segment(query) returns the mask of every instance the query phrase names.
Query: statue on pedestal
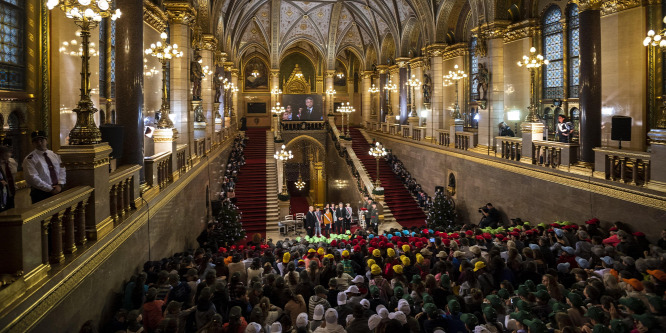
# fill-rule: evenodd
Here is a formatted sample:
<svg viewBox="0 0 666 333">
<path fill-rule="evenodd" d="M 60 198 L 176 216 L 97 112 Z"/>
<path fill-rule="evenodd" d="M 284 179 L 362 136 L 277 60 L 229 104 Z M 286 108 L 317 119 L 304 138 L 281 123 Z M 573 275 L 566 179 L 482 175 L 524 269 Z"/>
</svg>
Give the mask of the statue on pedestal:
<svg viewBox="0 0 666 333">
<path fill-rule="evenodd" d="M 190 79 L 193 84 L 192 89 L 192 100 L 198 101 L 201 100 L 201 91 L 203 75 L 203 70 L 201 65 L 202 59 L 201 55 L 198 52 L 198 50 L 195 50 L 194 59 L 191 63 Z"/>
<path fill-rule="evenodd" d="M 210 78 L 213 80 L 214 84 L 215 95 L 213 103 L 217 103 L 221 102 L 222 90 L 222 85 L 220 80 L 216 78 Z"/>
<path fill-rule="evenodd" d="M 422 75 L 424 76 L 422 88 L 423 94 L 423 103 L 431 103 L 431 88 L 432 84 L 430 76 L 427 74 Z"/>
<path fill-rule="evenodd" d="M 487 68 L 484 64 L 480 63 L 478 65 L 478 73 L 473 77 L 473 81 L 476 81 L 477 89 L 479 96 L 479 100 L 483 101 L 487 101 L 487 97 L 489 82 L 489 72 Z"/>
</svg>

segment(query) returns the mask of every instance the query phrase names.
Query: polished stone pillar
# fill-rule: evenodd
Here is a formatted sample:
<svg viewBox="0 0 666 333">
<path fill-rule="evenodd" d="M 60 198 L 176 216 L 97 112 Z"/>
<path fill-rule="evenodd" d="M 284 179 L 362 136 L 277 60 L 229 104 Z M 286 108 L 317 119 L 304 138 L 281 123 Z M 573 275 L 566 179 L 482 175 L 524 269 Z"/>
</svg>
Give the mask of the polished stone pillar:
<svg viewBox="0 0 666 333">
<path fill-rule="evenodd" d="M 200 52 L 203 60 L 202 66 L 207 68 L 213 74 L 207 74 L 202 82 L 202 104 L 206 121 L 206 138 L 207 136 L 206 150 L 210 149 L 209 142 L 212 142 L 214 134 L 214 123 L 215 117 L 213 108 L 213 104 L 215 95 L 214 80 L 216 80 L 215 71 L 215 54 L 214 54 L 217 42 L 215 38 L 212 34 L 204 34 L 203 39 L 203 48 Z"/>
<path fill-rule="evenodd" d="M 399 79 L 397 83 L 398 85 L 398 89 L 399 101 L 398 99 L 399 111 L 400 119 L 398 123 L 402 125 L 406 125 L 407 123 L 409 113 L 408 104 L 408 87 L 406 83 L 409 78 L 409 72 L 405 62 L 398 62 L 399 69 L 398 76 Z"/>
<path fill-rule="evenodd" d="M 445 46 L 436 44 L 432 46 L 430 52 L 432 88 L 431 91 L 431 109 L 432 115 L 427 119 L 432 123 L 427 126 L 429 135 L 427 136 L 433 136 L 433 131 L 441 128 L 444 108 L 443 91 L 443 66 L 442 53 Z M 435 134 L 434 137 L 438 137 Z"/>
<path fill-rule="evenodd" d="M 580 161 L 594 163 L 594 153 L 593 148 L 601 146 L 601 38 L 600 9 L 595 6 L 581 6 L 580 19 L 580 86 L 579 99 L 581 115 L 580 120 Z"/>
<path fill-rule="evenodd" d="M 325 93 L 330 89 L 335 89 L 334 84 L 334 80 L 335 70 L 327 70 L 324 77 L 324 92 L 323 96 L 326 98 L 326 102 L 324 106 L 325 108 L 323 113 L 325 122 L 327 119 L 327 115 L 331 114 L 333 110 L 334 105 L 333 105 L 335 97 Z M 336 90 L 336 94 L 338 93 Z"/>
<path fill-rule="evenodd" d="M 387 105 L 386 101 L 387 93 L 384 88 L 388 80 L 388 65 L 378 65 L 377 69 L 379 73 L 378 82 L 379 83 L 378 87 L 380 90 L 379 94 L 378 92 L 379 100 L 377 104 L 378 112 L 378 122 L 385 122 L 387 111 Z"/>
<path fill-rule="evenodd" d="M 124 126 L 123 153 L 119 164 L 137 164 L 143 166 L 144 153 L 143 148 L 143 105 L 144 101 L 143 88 L 143 59 L 144 55 L 143 44 L 143 2 L 134 0 L 117 0 L 117 7 L 122 9 L 123 14 L 121 20 L 116 21 L 116 63 L 115 61 L 116 83 L 116 109 L 116 124 Z M 141 180 L 143 181 L 144 173 L 142 167 L 141 174 Z"/>
<path fill-rule="evenodd" d="M 400 111 L 400 97 L 399 93 L 401 88 L 399 88 L 400 84 L 399 67 L 396 65 L 389 67 L 389 74 L 393 84 L 395 84 L 397 89 L 391 93 L 389 98 L 391 99 L 390 106 L 391 112 L 387 111 L 387 115 L 390 114 L 391 119 L 388 119 L 387 123 L 394 124 L 400 121 L 395 119 L 397 115 L 399 120 L 401 114 Z"/>
<path fill-rule="evenodd" d="M 362 97 L 362 111 L 361 109 L 362 114 L 363 126 L 367 122 L 371 121 L 371 93 L 368 92 L 368 90 L 371 86 L 371 77 L 372 71 L 364 71 L 362 77 L 361 93 Z"/>
<path fill-rule="evenodd" d="M 240 91 L 239 80 L 239 70 L 234 67 L 231 71 L 231 82 L 239 89 L 238 92 L 233 92 L 231 98 L 231 105 L 233 112 L 232 119 L 232 123 L 239 124 L 241 118 L 246 116 L 240 112 L 239 107 L 238 109 L 239 104 L 238 100 Z"/>
<path fill-rule="evenodd" d="M 421 126 L 423 122 L 422 116 L 423 106 L 423 96 L 422 85 L 424 80 L 423 73 L 423 62 L 421 58 L 415 58 L 410 61 L 410 68 L 411 72 L 410 77 L 411 79 L 411 75 L 415 75 L 415 79 L 417 79 L 422 83 L 412 91 L 412 105 L 414 112 L 414 117 L 410 117 L 409 123 L 415 126 Z"/>
<path fill-rule="evenodd" d="M 478 145 L 492 149 L 495 145 L 495 137 L 499 135 L 499 129 L 498 125 L 504 118 L 504 96 L 505 92 L 504 81 L 504 49 L 505 45 L 502 37 L 487 40 L 487 57 L 479 62 L 485 65 L 491 75 L 487 94 L 487 101 L 485 110 L 479 107 L 478 140 Z M 524 70 L 514 65 L 514 62 L 509 62 L 515 67 L 510 70 L 522 71 Z M 461 94 L 468 94 L 468 90 L 461 90 Z M 461 106 L 461 112 L 465 112 L 464 106 Z M 471 77 L 466 80 L 471 81 Z"/>
</svg>

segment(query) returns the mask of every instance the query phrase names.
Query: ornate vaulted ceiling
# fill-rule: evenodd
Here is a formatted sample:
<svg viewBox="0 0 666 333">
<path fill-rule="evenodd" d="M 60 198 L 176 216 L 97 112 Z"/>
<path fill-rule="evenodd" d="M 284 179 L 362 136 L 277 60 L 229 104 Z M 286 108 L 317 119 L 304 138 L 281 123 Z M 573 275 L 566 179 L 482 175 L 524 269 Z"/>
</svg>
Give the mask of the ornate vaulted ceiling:
<svg viewBox="0 0 666 333">
<path fill-rule="evenodd" d="M 393 58 L 419 53 L 422 46 L 434 42 L 461 41 L 467 38 L 469 28 L 476 26 L 480 20 L 488 22 L 505 15 L 496 15 L 495 10 L 505 11 L 511 3 L 534 3 L 538 0 L 317 0 L 311 1 L 289 0 L 193 0 L 200 11 L 205 6 L 210 5 L 210 29 L 221 43 L 222 49 L 229 54 L 231 59 L 239 59 L 243 54 L 259 52 L 269 59 L 272 66 L 276 66 L 282 56 L 294 47 L 308 48 L 314 56 L 324 59 L 327 69 L 333 68 L 336 56 L 345 49 L 355 53 L 366 66 L 375 63 L 385 63 Z"/>
</svg>

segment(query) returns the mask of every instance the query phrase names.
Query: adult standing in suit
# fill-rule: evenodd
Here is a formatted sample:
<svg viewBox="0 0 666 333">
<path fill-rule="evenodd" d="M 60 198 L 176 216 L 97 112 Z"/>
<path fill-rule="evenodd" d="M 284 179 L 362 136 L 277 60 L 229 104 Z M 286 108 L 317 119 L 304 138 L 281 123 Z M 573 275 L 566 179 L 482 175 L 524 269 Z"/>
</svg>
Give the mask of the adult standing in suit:
<svg viewBox="0 0 666 333">
<path fill-rule="evenodd" d="M 305 120 L 314 121 L 319 121 L 323 120 L 323 115 L 321 111 L 314 108 L 314 102 L 312 97 L 307 97 L 305 101 L 306 108 L 305 113 Z"/>
<path fill-rule="evenodd" d="M 336 218 L 337 216 L 336 223 L 336 231 L 339 235 L 340 234 L 344 233 L 344 222 L 346 218 L 347 211 L 345 210 L 342 202 L 340 202 L 336 210 Z"/>
<path fill-rule="evenodd" d="M 378 232 L 378 224 L 379 220 L 378 216 L 379 216 L 378 212 L 377 205 L 376 203 L 372 203 L 372 206 L 370 210 L 369 209 L 370 215 L 370 225 L 374 230 L 377 234 Z"/>
<path fill-rule="evenodd" d="M 312 237 L 314 234 L 314 229 L 317 222 L 317 218 L 314 211 L 314 207 L 309 205 L 309 209 L 305 219 L 305 226 L 308 236 Z"/>
</svg>

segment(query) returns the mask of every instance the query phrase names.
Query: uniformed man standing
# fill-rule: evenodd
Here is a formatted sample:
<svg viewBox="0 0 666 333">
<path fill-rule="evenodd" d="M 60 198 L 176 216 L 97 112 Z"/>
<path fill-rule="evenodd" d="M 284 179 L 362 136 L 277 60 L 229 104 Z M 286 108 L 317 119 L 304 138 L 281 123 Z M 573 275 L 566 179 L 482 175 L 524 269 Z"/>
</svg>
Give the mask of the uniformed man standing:
<svg viewBox="0 0 666 333">
<path fill-rule="evenodd" d="M 379 216 L 378 212 L 377 205 L 376 203 L 372 203 L 371 209 L 369 210 L 370 214 L 370 225 L 374 230 L 377 234 L 378 232 L 378 228 Z"/>
<path fill-rule="evenodd" d="M 46 199 L 61 192 L 66 181 L 66 172 L 64 166 L 62 166 L 61 158 L 55 153 L 47 148 L 47 139 L 44 131 L 34 131 L 31 135 L 34 151 L 27 155 L 22 164 L 25 176 L 24 177 L 27 183 L 31 188 L 30 196 L 33 204 Z"/>
<path fill-rule="evenodd" d="M 570 122 L 566 121 L 566 116 L 562 114 L 558 115 L 558 121 L 557 125 L 556 134 L 557 137 L 559 142 L 567 143 L 571 142 L 570 138 L 573 127 L 573 126 Z"/>
</svg>

